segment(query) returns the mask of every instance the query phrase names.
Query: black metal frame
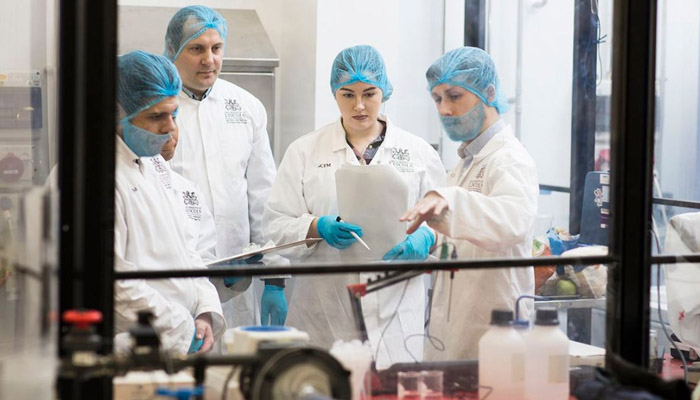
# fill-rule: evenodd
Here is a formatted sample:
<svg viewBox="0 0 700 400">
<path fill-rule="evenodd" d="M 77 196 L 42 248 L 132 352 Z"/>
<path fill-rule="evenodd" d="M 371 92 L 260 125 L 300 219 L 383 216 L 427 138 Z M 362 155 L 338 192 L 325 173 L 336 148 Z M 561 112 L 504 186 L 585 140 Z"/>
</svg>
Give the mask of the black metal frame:
<svg viewBox="0 0 700 400">
<path fill-rule="evenodd" d="M 486 0 L 465 0 L 465 10 L 464 41 L 464 45 L 467 46 L 477 47 L 485 50 L 486 28 L 485 30 L 486 12 Z"/>
<path fill-rule="evenodd" d="M 59 43 L 58 94 L 59 172 L 60 204 L 59 309 L 62 314 L 65 310 L 86 308 L 101 310 L 103 321 L 97 328 L 102 339 L 101 354 L 112 353 L 113 323 L 113 284 L 114 174 L 115 157 L 114 134 L 115 121 L 117 1 L 64 0 L 59 2 Z M 112 399 L 112 383 L 110 378 L 97 378 L 85 381 L 58 379 L 58 396 L 63 399 Z M 59 356 L 67 355 L 61 341 L 68 328 L 60 322 L 59 345 Z"/>
<path fill-rule="evenodd" d="M 222 269 L 168 270 L 116 272 L 114 278 L 118 280 L 133 279 L 153 279 L 197 277 L 224 277 L 257 276 L 292 274 L 296 275 L 371 272 L 404 271 L 410 270 L 426 272 L 430 271 L 464 269 L 488 269 L 508 267 L 519 267 L 542 266 L 561 264 L 576 265 L 611 264 L 619 261 L 609 254 L 603 256 L 571 257 L 549 257 L 506 259 L 487 259 L 466 261 L 462 260 L 456 260 L 433 262 L 406 262 L 362 264 L 349 264 L 337 265 L 323 264 L 283 267 L 265 267 L 264 269 L 252 267 L 234 267 Z"/>
<path fill-rule="evenodd" d="M 282 268 L 236 268 L 231 270 L 169 271 L 168 277 L 202 276 L 333 273 L 406 269 L 432 270 L 528 266 L 567 262 L 578 264 L 609 263 L 607 353 L 615 353 L 639 365 L 647 364 L 650 269 L 651 262 L 666 263 L 700 261 L 700 255 L 651 257 L 649 231 L 651 214 L 651 168 L 653 149 L 654 108 L 655 0 L 615 0 L 613 69 L 612 138 L 612 229 L 610 255 L 601 257 L 479 260 L 412 264 L 320 266 L 302 266 Z M 166 277 L 158 272 L 113 273 L 114 146 L 116 25 L 117 0 L 93 1 L 60 1 L 60 62 L 59 66 L 60 146 L 59 182 L 61 193 L 60 311 L 78 307 L 95 308 L 103 311 L 104 321 L 98 330 L 104 341 L 101 353 L 111 351 L 114 279 L 152 279 Z M 64 380 L 58 383 L 62 399 L 111 398 L 111 382 L 107 380 L 88 381 Z M 464 0 L 482 6 L 482 0 Z M 59 338 L 60 355 L 64 352 Z"/>
<path fill-rule="evenodd" d="M 612 170 L 611 180 L 613 189 L 611 207 L 614 212 L 612 223 L 610 252 L 619 258 L 619 264 L 610 269 L 608 274 L 606 344 L 608 354 L 615 353 L 638 365 L 648 365 L 649 298 L 651 266 L 651 212 L 655 106 L 654 90 L 655 86 L 656 20 L 656 1 L 618 0 L 614 6 L 613 85 L 611 130 Z"/>
<path fill-rule="evenodd" d="M 574 0 L 574 40 L 572 96 L 570 186 L 569 195 L 569 233 L 578 234 L 580 230 L 585 181 L 587 173 L 594 170 L 594 154 L 596 123 L 596 90 L 595 83 L 596 79 L 597 41 L 597 31 L 592 13 L 591 0 Z"/>
</svg>

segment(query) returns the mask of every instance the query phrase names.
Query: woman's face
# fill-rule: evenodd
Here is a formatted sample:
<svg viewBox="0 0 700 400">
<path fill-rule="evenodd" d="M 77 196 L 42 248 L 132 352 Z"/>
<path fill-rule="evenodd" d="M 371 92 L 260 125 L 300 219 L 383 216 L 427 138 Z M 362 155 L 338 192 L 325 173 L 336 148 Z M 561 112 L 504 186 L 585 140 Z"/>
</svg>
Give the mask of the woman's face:
<svg viewBox="0 0 700 400">
<path fill-rule="evenodd" d="M 375 86 L 362 82 L 355 82 L 353 84 L 341 87 L 336 91 L 335 96 L 342 118 L 345 129 L 356 132 L 362 132 L 374 128 L 377 121 L 382 102 L 383 94 L 381 90 Z"/>
<path fill-rule="evenodd" d="M 478 104 L 479 98 L 469 91 L 459 86 L 453 86 L 446 84 L 441 84 L 432 89 L 431 94 L 436 105 L 437 110 L 441 116 L 457 117 L 463 115 Z"/>
</svg>

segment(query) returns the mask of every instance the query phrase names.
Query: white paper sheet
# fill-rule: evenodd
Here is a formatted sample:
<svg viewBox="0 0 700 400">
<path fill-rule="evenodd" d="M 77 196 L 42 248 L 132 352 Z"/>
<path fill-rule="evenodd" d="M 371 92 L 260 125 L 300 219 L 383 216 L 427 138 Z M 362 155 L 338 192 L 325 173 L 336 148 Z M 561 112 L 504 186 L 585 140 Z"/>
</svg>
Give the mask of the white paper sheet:
<svg viewBox="0 0 700 400">
<path fill-rule="evenodd" d="M 336 171 L 336 187 L 339 215 L 346 222 L 358 225 L 362 228 L 363 234 L 362 239 L 367 243 L 371 250 L 370 252 L 357 242 L 348 248 L 340 251 L 341 260 L 347 262 L 362 262 L 379 261 L 387 251 L 406 238 L 406 223 L 398 221 L 400 217 L 408 208 L 408 184 L 402 175 L 393 167 L 389 165 L 368 165 L 362 166 L 344 165 Z"/>
</svg>

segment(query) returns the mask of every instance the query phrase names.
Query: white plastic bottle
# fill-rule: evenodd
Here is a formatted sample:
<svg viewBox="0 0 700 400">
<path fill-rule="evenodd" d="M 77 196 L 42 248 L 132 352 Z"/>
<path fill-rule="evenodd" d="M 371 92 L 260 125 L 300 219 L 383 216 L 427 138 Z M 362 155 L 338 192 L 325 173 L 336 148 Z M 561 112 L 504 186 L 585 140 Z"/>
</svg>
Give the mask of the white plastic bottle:
<svg viewBox="0 0 700 400">
<path fill-rule="evenodd" d="M 557 310 L 552 308 L 537 309 L 534 329 L 524 336 L 527 351 L 525 392 L 527 400 L 569 400 L 569 341 L 567 336 L 559 329 L 558 324 Z"/>
<path fill-rule="evenodd" d="M 492 310 L 491 327 L 481 338 L 479 342 L 479 399 L 498 400 L 524 400 L 525 364 L 526 349 L 522 335 L 513 328 L 513 312 L 509 310 Z"/>
</svg>

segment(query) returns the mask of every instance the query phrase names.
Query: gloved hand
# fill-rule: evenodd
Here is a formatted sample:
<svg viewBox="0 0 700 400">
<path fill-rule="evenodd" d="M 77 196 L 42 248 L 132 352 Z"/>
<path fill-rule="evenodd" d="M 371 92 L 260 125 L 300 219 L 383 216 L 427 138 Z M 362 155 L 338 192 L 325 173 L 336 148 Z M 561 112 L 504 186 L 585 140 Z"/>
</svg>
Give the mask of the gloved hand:
<svg viewBox="0 0 700 400">
<path fill-rule="evenodd" d="M 261 260 L 262 260 L 263 256 L 262 254 L 258 254 L 244 259 L 234 260 L 224 266 L 231 266 L 242 265 L 242 266 L 258 264 L 262 264 Z M 223 280 L 224 284 L 227 288 L 232 286 L 244 279 L 246 277 L 225 277 Z"/>
<path fill-rule="evenodd" d="M 197 352 L 198 351 L 199 351 L 203 344 L 204 340 L 203 338 L 201 339 L 197 339 L 196 336 L 197 331 L 195 326 L 194 334 L 193 335 L 191 344 L 188 351 L 188 354 L 192 354 Z"/>
<path fill-rule="evenodd" d="M 287 303 L 284 294 L 284 288 L 276 285 L 266 283 L 264 291 L 262 295 L 261 304 L 261 325 L 284 325 L 287 314 Z"/>
<path fill-rule="evenodd" d="M 424 226 L 420 226 L 415 232 L 411 234 L 402 242 L 395 246 L 383 256 L 383 260 L 423 260 L 427 258 L 431 248 L 435 242 L 434 236 L 431 230 Z"/>
<path fill-rule="evenodd" d="M 331 246 L 335 248 L 344 249 L 353 244 L 356 240 L 350 233 L 351 231 L 356 233 L 360 238 L 362 235 L 362 231 L 361 227 L 341 221 L 337 221 L 338 216 L 325 215 L 319 218 L 317 222 L 317 230 L 320 236 Z"/>
</svg>

